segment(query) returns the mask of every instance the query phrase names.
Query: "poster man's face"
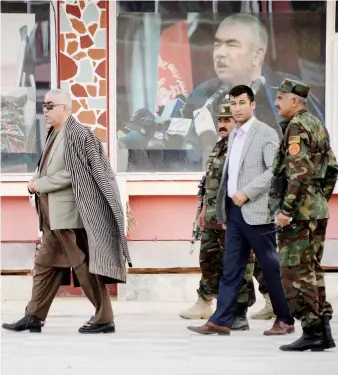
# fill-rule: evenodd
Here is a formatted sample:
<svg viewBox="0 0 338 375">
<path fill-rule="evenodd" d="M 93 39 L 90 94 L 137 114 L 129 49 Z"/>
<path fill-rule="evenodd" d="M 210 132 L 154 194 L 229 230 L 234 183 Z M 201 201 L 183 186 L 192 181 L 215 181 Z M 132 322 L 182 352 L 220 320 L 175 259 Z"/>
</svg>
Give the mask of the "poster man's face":
<svg viewBox="0 0 338 375">
<path fill-rule="evenodd" d="M 225 83 L 232 85 L 245 84 L 250 84 L 254 74 L 254 70 L 257 66 L 254 57 L 254 51 L 252 41 L 252 33 L 248 27 L 242 24 L 225 26 L 220 28 L 215 35 L 214 50 L 213 54 L 214 66 L 215 71 L 219 79 Z"/>
</svg>

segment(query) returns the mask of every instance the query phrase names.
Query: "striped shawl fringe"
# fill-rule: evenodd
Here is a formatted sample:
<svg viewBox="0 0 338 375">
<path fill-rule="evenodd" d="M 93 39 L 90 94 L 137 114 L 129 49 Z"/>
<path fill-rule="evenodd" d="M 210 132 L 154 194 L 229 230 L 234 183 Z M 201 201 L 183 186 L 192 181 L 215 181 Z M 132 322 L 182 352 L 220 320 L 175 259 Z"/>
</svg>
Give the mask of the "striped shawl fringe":
<svg viewBox="0 0 338 375">
<path fill-rule="evenodd" d="M 91 273 L 105 276 L 119 282 L 126 282 L 126 277 L 125 263 L 127 259 L 129 267 L 132 267 L 125 232 L 123 208 L 117 183 L 108 158 L 101 143 L 91 130 L 76 121 L 71 115 L 65 125 L 65 161 L 67 170 L 71 173 L 71 178 L 76 202 L 88 237 L 89 253 L 89 269 Z"/>
</svg>

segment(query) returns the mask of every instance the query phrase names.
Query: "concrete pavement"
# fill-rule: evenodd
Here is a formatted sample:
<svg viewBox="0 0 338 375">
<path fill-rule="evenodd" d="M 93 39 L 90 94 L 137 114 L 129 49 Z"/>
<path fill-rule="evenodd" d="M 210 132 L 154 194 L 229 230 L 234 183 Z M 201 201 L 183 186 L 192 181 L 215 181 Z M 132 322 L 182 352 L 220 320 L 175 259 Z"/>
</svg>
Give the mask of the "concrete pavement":
<svg viewBox="0 0 338 375">
<path fill-rule="evenodd" d="M 136 302 L 112 301 L 115 313 L 116 333 L 104 335 L 82 335 L 77 332 L 78 327 L 91 315 L 93 308 L 85 298 L 56 298 L 53 304 L 42 334 L 16 333 L 1 330 L 1 341 L 2 375 L 26 374 L 31 375 L 97 375 L 113 374 L 134 375 L 153 374 L 190 375 L 215 374 L 240 375 L 244 374 L 257 375 L 315 375 L 319 374 L 332 375 L 337 374 L 338 364 L 338 349 L 319 353 L 287 353 L 279 351 L 278 347 L 297 338 L 301 332 L 298 323 L 295 334 L 284 337 L 266 337 L 261 333 L 272 325 L 272 321 L 256 321 L 250 320 L 251 330 L 247 332 L 235 332 L 230 337 L 212 336 L 200 336 L 187 330 L 186 326 L 192 324 L 200 324 L 204 321 L 189 321 L 179 318 L 178 312 L 182 309 L 190 306 L 191 302 Z M 2 301 L 2 322 L 12 321 L 21 318 L 27 301 Z M 332 326 L 334 335 L 338 344 L 338 320 L 335 316 Z M 259 309 L 262 305 L 261 300 L 251 308 L 251 312 Z M 335 309 L 338 310 L 338 304 L 335 300 Z"/>
</svg>

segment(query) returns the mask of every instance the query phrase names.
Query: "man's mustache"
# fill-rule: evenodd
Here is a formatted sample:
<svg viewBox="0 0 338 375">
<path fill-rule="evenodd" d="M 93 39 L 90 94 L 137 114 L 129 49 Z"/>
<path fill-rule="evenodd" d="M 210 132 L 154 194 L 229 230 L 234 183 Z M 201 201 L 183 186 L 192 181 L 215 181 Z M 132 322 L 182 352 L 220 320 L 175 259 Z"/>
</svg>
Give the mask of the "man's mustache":
<svg viewBox="0 0 338 375">
<path fill-rule="evenodd" d="M 227 132 L 228 130 L 228 129 L 224 127 L 220 127 L 222 128 L 219 128 L 219 133 L 223 131 Z"/>
<path fill-rule="evenodd" d="M 217 57 L 216 59 L 216 63 L 217 67 L 227 67 L 228 65 L 225 58 L 223 57 Z"/>
</svg>

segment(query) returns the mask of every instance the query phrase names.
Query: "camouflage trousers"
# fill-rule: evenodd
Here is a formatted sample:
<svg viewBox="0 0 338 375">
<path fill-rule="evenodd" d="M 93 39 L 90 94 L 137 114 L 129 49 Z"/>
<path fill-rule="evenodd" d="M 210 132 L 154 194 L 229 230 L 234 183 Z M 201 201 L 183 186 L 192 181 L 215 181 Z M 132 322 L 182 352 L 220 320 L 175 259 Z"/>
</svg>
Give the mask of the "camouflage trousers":
<svg viewBox="0 0 338 375">
<path fill-rule="evenodd" d="M 300 320 L 303 327 L 307 327 L 319 323 L 323 315 L 332 317 L 333 310 L 331 305 L 326 300 L 326 293 L 324 275 L 324 271 L 321 264 L 324 249 L 324 245 L 327 223 L 328 219 L 318 219 L 320 220 L 300 221 L 295 221 L 297 229 L 283 232 L 278 234 L 278 244 L 280 255 L 280 262 L 283 285 L 288 304 L 292 314 L 296 319 Z"/>
<path fill-rule="evenodd" d="M 225 230 L 204 229 L 201 234 L 201 243 L 199 260 L 202 274 L 198 291 L 199 296 L 207 300 L 211 295 L 217 295 L 218 291 L 219 281 L 222 275 L 223 260 L 225 240 Z M 254 259 L 254 255 L 251 251 L 245 273 L 237 299 L 238 303 L 251 307 L 256 301 L 255 292 L 253 281 Z"/>
</svg>

